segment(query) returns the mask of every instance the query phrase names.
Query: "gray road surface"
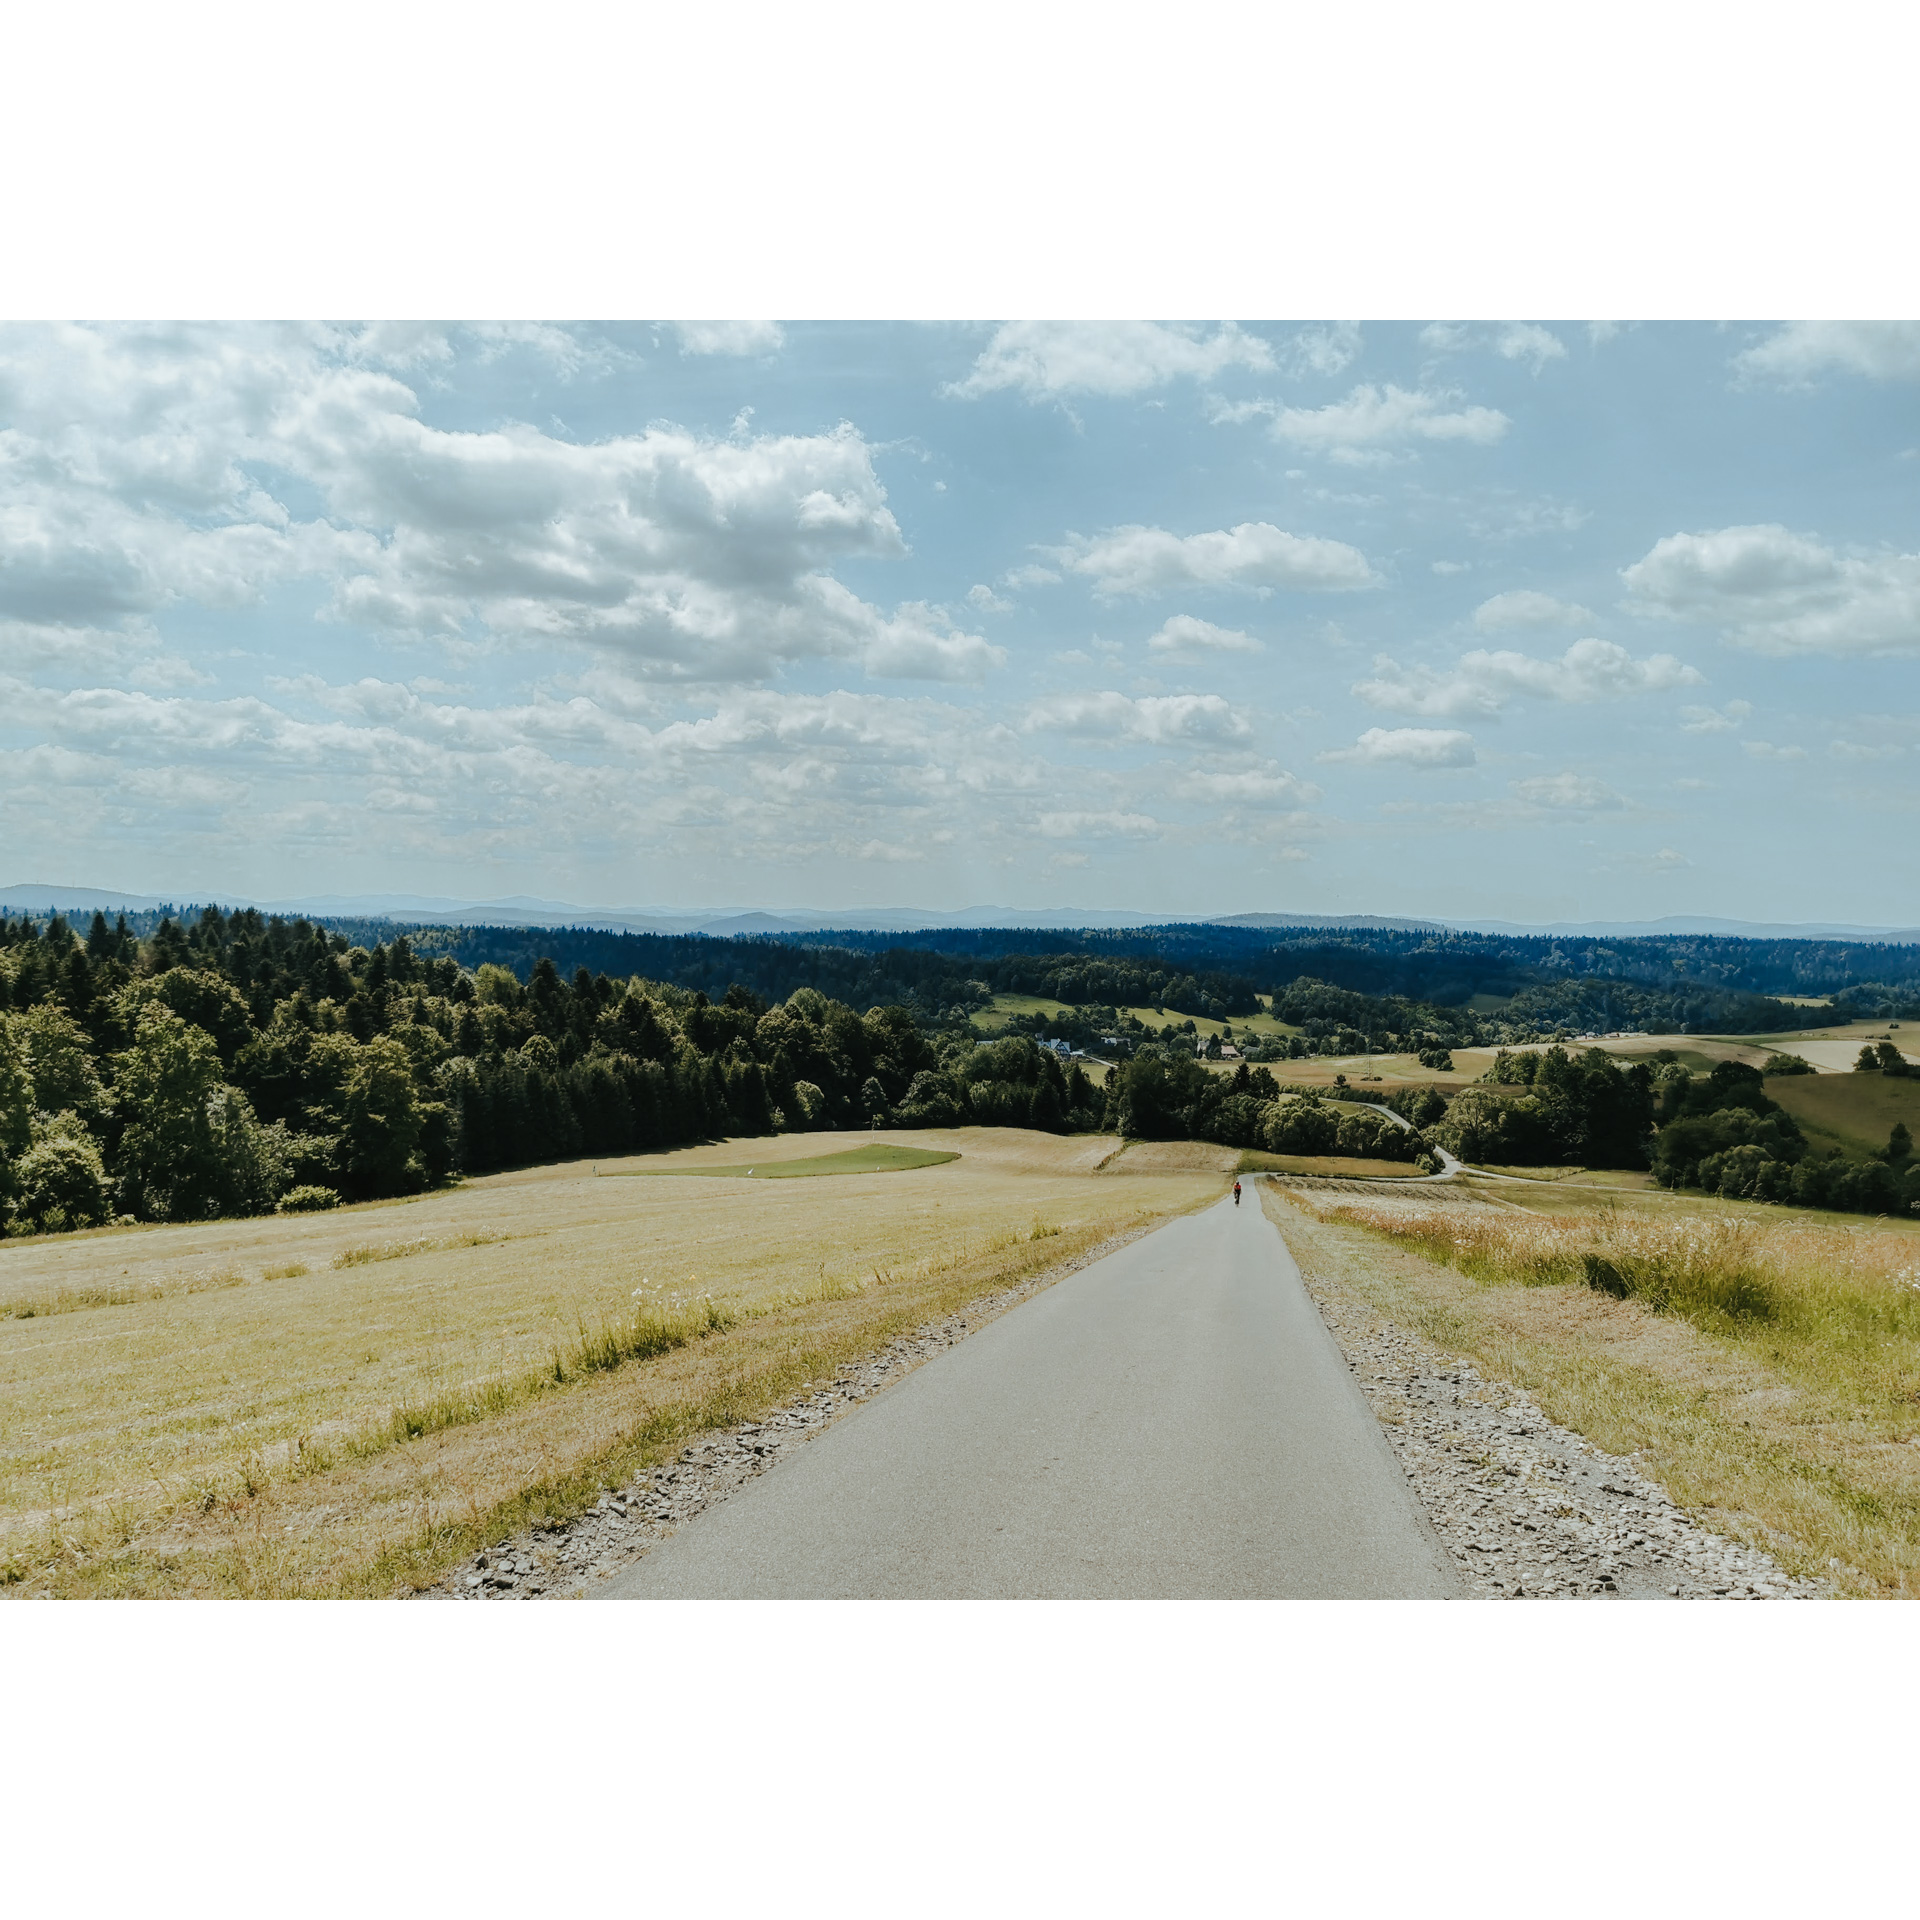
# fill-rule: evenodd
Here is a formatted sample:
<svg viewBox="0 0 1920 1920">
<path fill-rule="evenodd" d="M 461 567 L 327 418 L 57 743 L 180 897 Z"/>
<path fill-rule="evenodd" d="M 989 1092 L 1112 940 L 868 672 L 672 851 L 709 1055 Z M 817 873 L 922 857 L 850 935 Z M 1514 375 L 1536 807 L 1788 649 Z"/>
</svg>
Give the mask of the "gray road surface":
<svg viewBox="0 0 1920 1920">
<path fill-rule="evenodd" d="M 1451 1567 L 1250 1183 L 1245 1200 L 1180 1219 L 1048 1289 L 916 1370 L 596 1590 L 604 1598 L 1437 1598 L 1460 1591 Z"/>
</svg>

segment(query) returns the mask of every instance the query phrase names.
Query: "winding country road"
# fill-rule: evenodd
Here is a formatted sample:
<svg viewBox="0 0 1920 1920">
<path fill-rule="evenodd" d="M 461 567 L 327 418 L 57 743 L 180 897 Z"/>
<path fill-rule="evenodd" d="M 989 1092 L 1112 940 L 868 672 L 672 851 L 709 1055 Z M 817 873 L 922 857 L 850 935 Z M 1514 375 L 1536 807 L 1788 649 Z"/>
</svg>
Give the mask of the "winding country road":
<svg viewBox="0 0 1920 1920">
<path fill-rule="evenodd" d="M 1368 1407 L 1250 1186 L 1246 1199 L 1179 1219 L 1046 1289 L 865 1404 L 599 1589 L 598 1598 L 1081 1598 L 1450 1597 L 1459 1584 Z"/>
</svg>

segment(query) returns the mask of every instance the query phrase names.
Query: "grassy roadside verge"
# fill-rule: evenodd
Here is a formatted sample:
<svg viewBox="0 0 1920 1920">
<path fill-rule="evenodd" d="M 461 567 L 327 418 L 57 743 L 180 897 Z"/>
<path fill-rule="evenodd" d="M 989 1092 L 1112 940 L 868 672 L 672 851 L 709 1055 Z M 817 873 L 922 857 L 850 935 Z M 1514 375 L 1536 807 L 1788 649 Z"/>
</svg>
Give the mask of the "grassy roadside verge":
<svg viewBox="0 0 1920 1920">
<path fill-rule="evenodd" d="M 1113 1192 L 1110 1205 L 1069 1225 L 1007 1229 L 911 1267 L 879 1266 L 865 1283 L 802 1288 L 741 1311 L 691 1303 L 582 1329 L 557 1378 L 510 1381 L 499 1392 L 394 1415 L 390 1430 L 298 1472 L 225 1487 L 213 1501 L 170 1513 L 158 1524 L 55 1543 L 50 1562 L 28 1568 L 20 1590 L 79 1597 L 366 1597 L 427 1587 L 463 1558 L 540 1518 L 567 1519 L 702 1432 L 758 1416 L 900 1333 L 1009 1285 L 1072 1263 L 1103 1242 L 1218 1199 L 1218 1181 L 1155 1183 L 1160 1192 Z"/>
<path fill-rule="evenodd" d="M 1757 1276 L 1776 1289 L 1770 1311 L 1756 1312 L 1737 1281 L 1743 1259 L 1695 1258 L 1690 1292 L 1673 1287 L 1624 1297 L 1587 1285 L 1587 1255 L 1606 1261 L 1617 1279 L 1639 1258 L 1643 1280 L 1657 1249 L 1625 1246 L 1617 1223 L 1589 1217 L 1543 1230 L 1538 1215 L 1455 1202 L 1457 1224 L 1434 1219 L 1440 1208 L 1266 1189 L 1263 1200 L 1309 1278 L 1339 1284 L 1397 1323 L 1471 1359 L 1486 1374 L 1525 1388 L 1554 1419 L 1614 1452 L 1629 1454 L 1704 1524 L 1773 1553 L 1795 1573 L 1822 1575 L 1844 1592 L 1888 1597 L 1920 1597 L 1920 1354 L 1899 1268 L 1838 1277 L 1795 1246 L 1720 1249 L 1743 1257 L 1749 1283 Z"/>
</svg>

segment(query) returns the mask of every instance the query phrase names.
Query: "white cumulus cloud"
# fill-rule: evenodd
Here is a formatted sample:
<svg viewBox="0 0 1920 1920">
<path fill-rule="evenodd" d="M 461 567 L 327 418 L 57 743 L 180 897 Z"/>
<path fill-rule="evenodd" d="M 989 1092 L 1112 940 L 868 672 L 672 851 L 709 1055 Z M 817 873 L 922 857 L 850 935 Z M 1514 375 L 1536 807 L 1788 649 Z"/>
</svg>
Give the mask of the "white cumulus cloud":
<svg viewBox="0 0 1920 1920">
<path fill-rule="evenodd" d="M 1257 654 L 1262 651 L 1261 643 L 1243 631 L 1224 628 L 1189 615 L 1173 615 L 1147 641 L 1149 652 L 1169 655 L 1223 653 Z"/>
<path fill-rule="evenodd" d="M 1532 323 L 1512 323 L 1498 330 L 1495 340 L 1495 350 L 1503 358 L 1530 363 L 1536 376 L 1548 360 L 1566 357 L 1564 342 L 1546 328 Z"/>
<path fill-rule="evenodd" d="M 883 616 L 836 583 L 830 583 L 845 599 L 858 639 L 854 649 L 866 672 L 873 677 L 979 683 L 991 668 L 1006 663 L 1006 649 L 957 628 L 944 613 L 923 603 L 905 603 L 890 616 Z"/>
<path fill-rule="evenodd" d="M 1021 321 L 1000 325 L 966 379 L 946 387 L 951 396 L 968 398 L 1011 389 L 1033 401 L 1073 394 L 1123 396 L 1146 391 L 1182 377 L 1207 381 L 1231 366 L 1270 372 L 1275 364 L 1268 342 L 1228 321 L 1213 328 L 1146 321 L 1085 322 Z"/>
<path fill-rule="evenodd" d="M 1054 731 L 1116 743 L 1139 742 L 1155 744 L 1232 742 L 1245 739 L 1252 733 L 1249 721 L 1220 696 L 1208 694 L 1151 695 L 1135 698 L 1112 690 L 1082 695 L 1063 695 L 1035 704 L 1023 722 L 1028 731 Z"/>
<path fill-rule="evenodd" d="M 778 352 L 784 345 L 784 330 L 778 322 L 767 320 L 710 320 L 672 322 L 683 354 L 705 356 L 757 357 Z"/>
<path fill-rule="evenodd" d="M 1825 372 L 1840 371 L 1886 380 L 1920 380 L 1920 322 L 1800 321 L 1783 326 L 1765 340 L 1734 357 L 1737 371 L 1751 379 L 1764 379 L 1798 386 Z"/>
<path fill-rule="evenodd" d="M 1420 336 L 1421 344 L 1434 354 L 1449 354 L 1488 349 L 1505 359 L 1529 363 L 1535 376 L 1548 361 L 1566 356 L 1566 347 L 1556 334 L 1537 323 L 1510 322 L 1483 329 L 1458 323 L 1435 322 L 1423 327 Z"/>
<path fill-rule="evenodd" d="M 1099 594 L 1143 596 L 1179 587 L 1233 587 L 1265 594 L 1274 590 L 1343 591 L 1375 586 L 1378 578 L 1360 550 L 1336 540 L 1291 534 L 1265 522 L 1250 522 L 1228 529 L 1183 536 L 1155 526 L 1123 525 L 1095 538 L 1076 537 L 1057 556 L 1068 571 L 1092 577 Z"/>
<path fill-rule="evenodd" d="M 1440 718 L 1496 715 L 1511 701 L 1522 696 L 1577 705 L 1703 683 L 1698 671 L 1669 654 L 1655 654 L 1638 660 L 1616 643 L 1589 638 L 1574 642 L 1559 659 L 1541 659 L 1511 651 L 1475 650 L 1464 655 L 1452 670 L 1442 673 L 1423 666 L 1403 667 L 1385 655 L 1375 660 L 1373 676 L 1352 687 L 1355 697 L 1384 710 Z"/>
<path fill-rule="evenodd" d="M 587 694 L 480 707 L 370 676 L 338 686 L 309 674 L 282 678 L 273 699 L 160 696 L 103 687 L 59 693 L 0 674 L 0 699 L 15 724 L 40 736 L 26 753 L 0 752 L 9 844 L 23 843 L 32 817 L 34 844 L 55 845 L 79 824 L 122 841 L 159 805 L 197 809 L 196 836 L 232 856 L 272 835 L 305 850 L 397 848 L 426 863 L 509 856 L 535 869 L 602 842 L 684 845 L 702 866 L 745 855 L 784 861 L 833 853 L 863 859 L 891 857 L 876 849 L 938 846 L 942 833 L 1012 853 L 1031 841 L 1035 811 L 1138 804 L 1122 779 L 1102 783 L 1083 767 L 1054 767 L 988 714 L 940 701 L 846 692 L 807 696 L 759 689 L 729 691 L 697 716 L 651 725 Z"/>
<path fill-rule="evenodd" d="M 1594 617 L 1586 608 L 1534 590 L 1518 589 L 1496 595 L 1478 605 L 1473 616 L 1475 626 L 1483 631 L 1589 624 Z"/>
<path fill-rule="evenodd" d="M 1391 729 L 1371 728 L 1361 735 L 1352 747 L 1324 752 L 1317 756 L 1322 762 L 1343 762 L 1364 765 L 1401 765 L 1418 769 L 1460 768 L 1476 764 L 1477 755 L 1471 734 L 1451 729 L 1403 728 Z"/>
<path fill-rule="evenodd" d="M 1293 809 L 1310 804 L 1321 797 L 1321 789 L 1269 761 L 1257 766 L 1240 769 L 1190 768 L 1178 774 L 1171 789 L 1178 797 L 1201 802 L 1259 809 L 1284 808 Z"/>
<path fill-rule="evenodd" d="M 1766 654 L 1862 655 L 1910 652 L 1920 647 L 1920 553 L 1843 552 L 1777 524 L 1758 524 L 1666 536 L 1622 574 L 1638 611 L 1716 625 L 1730 642 Z"/>
<path fill-rule="evenodd" d="M 0 618 L 43 628 L 134 631 L 167 608 L 246 608 L 289 581 L 315 580 L 330 591 L 330 615 L 390 637 L 435 639 L 464 649 L 590 647 L 643 677 L 718 682 L 761 679 L 803 659 L 847 661 L 874 675 L 976 680 L 1003 655 L 919 602 L 888 611 L 853 594 L 832 572 L 840 562 L 903 557 L 906 548 L 864 438 L 854 429 L 753 437 L 742 422 L 725 440 L 664 424 L 587 443 L 512 421 L 481 431 L 432 427 L 396 367 L 440 363 L 415 334 L 375 341 L 372 329 L 196 326 L 6 327 L 0 342 Z"/>
<path fill-rule="evenodd" d="M 1309 409 L 1264 402 L 1216 410 L 1216 418 L 1226 423 L 1266 413 L 1273 436 L 1284 443 L 1350 463 L 1370 462 L 1414 441 L 1490 444 L 1502 438 L 1510 424 L 1503 412 L 1482 406 L 1457 404 L 1463 396 L 1451 391 L 1409 390 L 1390 384 L 1356 386 L 1344 400 Z"/>
<path fill-rule="evenodd" d="M 1359 354 L 1362 348 L 1362 335 L 1358 323 L 1347 322 L 1301 329 L 1286 344 L 1286 356 L 1295 371 L 1328 377 L 1341 373 Z"/>
</svg>

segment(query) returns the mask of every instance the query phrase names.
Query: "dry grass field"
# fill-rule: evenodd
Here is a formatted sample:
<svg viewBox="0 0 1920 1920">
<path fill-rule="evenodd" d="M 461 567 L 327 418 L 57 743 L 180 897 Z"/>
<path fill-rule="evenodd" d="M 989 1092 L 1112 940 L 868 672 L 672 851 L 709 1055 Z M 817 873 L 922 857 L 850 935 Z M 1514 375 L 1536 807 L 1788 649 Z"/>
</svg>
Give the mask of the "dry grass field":
<svg viewBox="0 0 1920 1920">
<path fill-rule="evenodd" d="M 426 1198 L 309 1216 L 104 1231 L 0 1245 L 0 1486 L 0 1573 L 12 1594 L 382 1594 L 429 1582 L 457 1559 L 540 1513 L 566 1515 L 703 1428 L 751 1417 L 897 1332 L 1110 1238 L 1217 1196 L 1234 1156 L 1218 1148 L 1123 1155 L 1116 1140 L 973 1128 L 888 1135 L 888 1144 L 961 1155 L 943 1165 L 822 1179 L 601 1176 L 819 1158 L 821 1135 L 713 1144 L 676 1154 L 496 1175 Z"/>
<path fill-rule="evenodd" d="M 770 1179 L 812 1178 L 849 1174 L 907 1171 L 944 1164 L 961 1157 L 957 1152 L 900 1146 L 875 1139 L 860 1147 L 836 1150 L 801 1158 L 755 1157 L 754 1162 L 723 1165 L 690 1164 L 668 1155 L 669 1164 L 635 1169 L 610 1169 L 604 1177 Z"/>
<path fill-rule="evenodd" d="M 1910 1063 L 1920 1065 L 1920 1057 L 1913 1052 L 1916 1036 L 1913 1029 L 1883 1020 L 1863 1019 L 1777 1035 L 1742 1037 L 1766 1050 L 1796 1053 L 1821 1073 L 1849 1073 L 1861 1046 L 1890 1039 L 1901 1048 Z"/>
<path fill-rule="evenodd" d="M 1342 1078 L 1359 1094 L 1430 1085 L 1449 1095 L 1474 1081 L 1495 1063 L 1496 1049 L 1452 1049 L 1453 1070 L 1443 1071 L 1421 1066 L 1413 1054 L 1364 1054 L 1307 1058 L 1269 1063 L 1269 1070 L 1282 1085 L 1331 1089 L 1337 1077 Z"/>
<path fill-rule="evenodd" d="M 1826 1576 L 1852 1594 L 1920 1597 L 1920 1233 L 1910 1224 L 1860 1222 L 1684 1196 L 1485 1183 L 1354 1194 L 1268 1189 L 1267 1204 L 1306 1269 L 1330 1270 L 1384 1313 L 1534 1394 L 1550 1415 L 1611 1451 L 1635 1455 L 1679 1502 L 1722 1531 L 1773 1552 L 1795 1571 Z"/>
<path fill-rule="evenodd" d="M 1591 1169 L 1568 1165 L 1524 1166 L 1487 1164 L 1482 1170 L 1487 1173 L 1549 1186 L 1595 1186 L 1624 1191 L 1654 1191 L 1654 1182 L 1651 1173 L 1620 1169 Z"/>
<path fill-rule="evenodd" d="M 1651 1034 L 1566 1044 L 1576 1051 L 1594 1045 L 1624 1061 L 1651 1060 L 1661 1051 L 1669 1051 L 1695 1072 L 1707 1072 L 1719 1061 L 1731 1059 L 1762 1068 L 1777 1053 L 1798 1054 L 1820 1074 L 1849 1072 L 1861 1045 L 1890 1038 L 1901 1044 L 1904 1030 L 1881 1021 L 1864 1020 L 1768 1035 Z M 1515 1051 L 1541 1051 L 1554 1042 L 1540 1041 L 1516 1044 Z M 1920 1065 L 1920 1057 L 1909 1051 L 1906 1057 Z"/>
<path fill-rule="evenodd" d="M 1337 1179 L 1417 1179 L 1425 1177 L 1410 1163 L 1358 1157 L 1292 1155 L 1275 1154 L 1260 1150 L 1247 1150 L 1240 1153 L 1236 1170 L 1242 1173 L 1267 1172 Z"/>
</svg>

